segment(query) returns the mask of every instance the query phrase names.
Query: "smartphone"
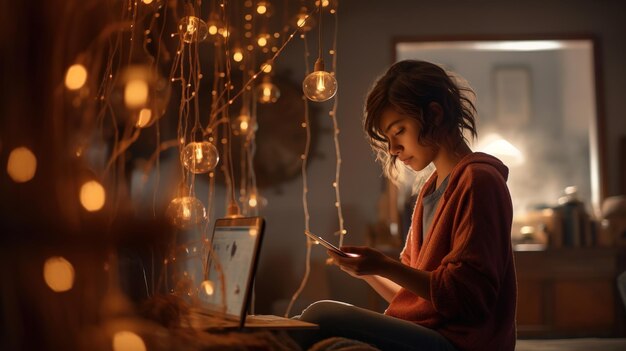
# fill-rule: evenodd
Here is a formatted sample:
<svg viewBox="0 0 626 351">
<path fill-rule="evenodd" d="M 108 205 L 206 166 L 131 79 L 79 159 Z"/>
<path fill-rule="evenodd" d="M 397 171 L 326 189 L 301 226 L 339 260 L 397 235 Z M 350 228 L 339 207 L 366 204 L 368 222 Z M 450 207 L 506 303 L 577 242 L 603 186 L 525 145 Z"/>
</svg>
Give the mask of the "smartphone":
<svg viewBox="0 0 626 351">
<path fill-rule="evenodd" d="M 327 241 L 321 237 L 305 231 L 305 234 L 312 239 L 318 242 L 328 249 L 343 257 L 358 257 L 359 255 L 357 254 L 344 252 L 334 245 Z"/>
</svg>

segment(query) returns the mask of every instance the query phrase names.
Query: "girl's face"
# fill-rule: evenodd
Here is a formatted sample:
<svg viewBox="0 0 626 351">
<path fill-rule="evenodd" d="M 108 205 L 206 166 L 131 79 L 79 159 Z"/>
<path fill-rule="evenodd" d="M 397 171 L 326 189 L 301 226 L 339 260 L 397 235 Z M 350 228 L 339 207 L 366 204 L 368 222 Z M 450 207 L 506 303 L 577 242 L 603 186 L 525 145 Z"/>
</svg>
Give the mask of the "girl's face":
<svg viewBox="0 0 626 351">
<path fill-rule="evenodd" d="M 426 146 L 419 143 L 419 135 L 420 127 L 416 119 L 398 112 L 392 108 L 388 108 L 382 114 L 380 122 L 380 126 L 383 133 L 388 142 L 388 149 L 390 154 L 397 156 L 397 159 L 416 171 L 421 171 L 434 160 L 438 152 L 438 148 L 434 146 Z"/>
</svg>

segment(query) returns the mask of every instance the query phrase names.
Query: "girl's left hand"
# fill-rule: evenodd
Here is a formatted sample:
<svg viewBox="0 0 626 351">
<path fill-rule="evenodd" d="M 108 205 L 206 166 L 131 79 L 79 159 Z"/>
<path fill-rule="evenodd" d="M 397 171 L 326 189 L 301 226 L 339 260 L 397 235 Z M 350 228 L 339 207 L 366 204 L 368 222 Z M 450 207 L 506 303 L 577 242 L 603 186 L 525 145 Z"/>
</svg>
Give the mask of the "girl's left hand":
<svg viewBox="0 0 626 351">
<path fill-rule="evenodd" d="M 329 250 L 327 251 L 329 255 L 333 259 L 333 263 L 349 274 L 357 278 L 365 278 L 362 276 L 373 275 L 379 275 L 383 271 L 385 266 L 391 259 L 379 251 L 365 246 L 344 246 L 340 249 L 347 253 L 357 254 L 359 256 L 353 257 L 346 257 L 340 256 Z"/>
</svg>

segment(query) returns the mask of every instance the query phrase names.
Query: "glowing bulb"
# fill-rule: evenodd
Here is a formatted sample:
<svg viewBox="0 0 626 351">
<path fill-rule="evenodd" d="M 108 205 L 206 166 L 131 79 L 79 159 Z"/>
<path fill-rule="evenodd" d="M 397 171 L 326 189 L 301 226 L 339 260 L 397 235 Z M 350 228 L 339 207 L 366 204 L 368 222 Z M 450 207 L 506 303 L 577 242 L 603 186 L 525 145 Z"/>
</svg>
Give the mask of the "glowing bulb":
<svg viewBox="0 0 626 351">
<path fill-rule="evenodd" d="M 105 189 L 98 181 L 92 180 L 93 181 L 88 181 L 81 186 L 80 193 L 80 201 L 82 205 L 87 211 L 92 212 L 100 210 L 104 206 L 106 197 Z"/>
<path fill-rule="evenodd" d="M 267 11 L 268 10 L 267 5 L 264 1 L 257 3 L 257 7 L 256 10 L 258 14 L 265 14 Z"/>
<path fill-rule="evenodd" d="M 179 34 L 184 42 L 189 43 L 196 42 L 200 42 L 206 39 L 208 32 L 208 27 L 206 23 L 198 17 L 192 16 L 186 16 L 181 19 L 179 23 Z"/>
<path fill-rule="evenodd" d="M 297 26 L 301 28 L 306 24 L 306 15 L 299 15 L 297 19 Z"/>
<path fill-rule="evenodd" d="M 214 286 L 213 282 L 209 280 L 206 280 L 201 283 L 202 292 L 203 291 L 206 295 L 210 296 L 213 295 L 214 291 Z"/>
<path fill-rule="evenodd" d="M 141 128 L 143 128 L 147 126 L 151 120 L 152 112 L 150 109 L 146 108 L 142 108 L 139 112 L 138 119 L 137 117 L 136 127 Z"/>
<path fill-rule="evenodd" d="M 211 143 L 207 141 L 203 141 L 201 142 L 192 142 L 185 146 L 181 155 L 181 161 L 186 168 L 193 173 L 197 174 L 209 172 L 215 168 L 219 161 L 219 154 L 217 148 Z"/>
<path fill-rule="evenodd" d="M 272 65 L 268 63 L 265 63 L 262 67 L 262 71 L 266 73 L 270 73 L 272 69 Z"/>
<path fill-rule="evenodd" d="M 276 85 L 272 84 L 269 76 L 265 76 L 263 82 L 257 88 L 257 97 L 259 102 L 264 104 L 276 102 L 280 96 L 280 91 Z"/>
<path fill-rule="evenodd" d="M 248 202 L 249 206 L 253 208 L 255 208 L 258 204 L 256 196 L 257 195 L 251 194 L 249 199 Z"/>
<path fill-rule="evenodd" d="M 113 351 L 146 351 L 146 347 L 144 342 L 140 336 L 132 332 L 128 331 L 119 331 L 114 334 L 112 343 Z"/>
<path fill-rule="evenodd" d="M 337 80 L 329 73 L 320 69 L 320 71 L 314 71 L 305 78 L 303 82 L 303 91 L 306 97 L 312 101 L 321 102 L 328 100 L 336 94 L 337 88 Z"/>
<path fill-rule="evenodd" d="M 208 32 L 210 35 L 214 35 L 218 33 L 218 27 L 215 25 L 210 25 L 208 28 Z"/>
<path fill-rule="evenodd" d="M 150 4 L 154 1 L 152 0 L 143 0 L 141 1 L 145 4 Z"/>
<path fill-rule="evenodd" d="M 35 174 L 37 166 L 37 160 L 34 154 L 26 147 L 19 147 L 12 150 L 9 156 L 7 164 L 7 173 L 14 182 L 21 183 L 27 182 L 33 178 Z"/>
<path fill-rule="evenodd" d="M 126 106 L 130 109 L 140 108 L 145 105 L 148 99 L 149 89 L 148 85 L 146 81 L 141 79 L 133 79 L 128 82 L 125 87 L 124 92 L 124 99 Z"/>
<path fill-rule="evenodd" d="M 233 60 L 236 62 L 241 62 L 243 59 L 243 54 L 241 50 L 240 49 L 236 49 L 233 55 Z"/>
<path fill-rule="evenodd" d="M 206 211 L 204 206 L 201 201 L 194 197 L 186 196 L 174 198 L 171 202 L 166 210 L 166 216 L 172 224 L 180 228 L 186 228 L 203 223 L 206 219 Z"/>
<path fill-rule="evenodd" d="M 260 35 L 257 40 L 257 44 L 261 47 L 262 47 L 266 46 L 268 42 L 267 38 L 263 35 Z"/>
<path fill-rule="evenodd" d="M 70 90 L 77 90 L 81 88 L 86 82 L 87 78 L 87 70 L 83 65 L 79 64 L 74 64 L 68 68 L 65 78 L 65 86 Z"/>
<path fill-rule="evenodd" d="M 43 271 L 44 280 L 50 289 L 56 292 L 62 292 L 70 290 L 73 285 L 75 274 L 72 264 L 63 257 L 55 256 L 57 257 L 50 257 L 45 261 Z"/>
</svg>

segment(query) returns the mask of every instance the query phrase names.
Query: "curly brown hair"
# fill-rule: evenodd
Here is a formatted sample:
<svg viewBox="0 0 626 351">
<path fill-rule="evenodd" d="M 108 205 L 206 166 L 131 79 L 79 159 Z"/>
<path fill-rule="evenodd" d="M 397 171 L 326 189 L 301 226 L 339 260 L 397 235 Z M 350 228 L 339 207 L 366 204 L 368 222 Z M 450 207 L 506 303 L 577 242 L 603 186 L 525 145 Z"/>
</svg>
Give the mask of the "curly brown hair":
<svg viewBox="0 0 626 351">
<path fill-rule="evenodd" d="M 396 167 L 396 156 L 390 155 L 388 142 L 380 126 L 381 116 L 386 109 L 393 108 L 398 112 L 409 116 L 415 119 L 420 127 L 419 142 L 424 145 L 445 145 L 454 148 L 459 141 L 467 141 L 464 135 L 464 130 L 468 131 L 473 139 L 477 137 L 475 117 L 476 109 L 472 100 L 475 96 L 473 90 L 465 84 L 460 84 L 457 76 L 430 62 L 411 60 L 405 60 L 396 63 L 390 67 L 384 75 L 377 80 L 367 96 L 363 122 L 363 126 L 371 146 L 377 156 L 377 160 L 381 162 L 385 175 L 395 181 L 398 173 Z M 443 120 L 435 121 L 431 115 L 429 106 L 434 101 L 442 107 L 443 113 Z"/>
</svg>

